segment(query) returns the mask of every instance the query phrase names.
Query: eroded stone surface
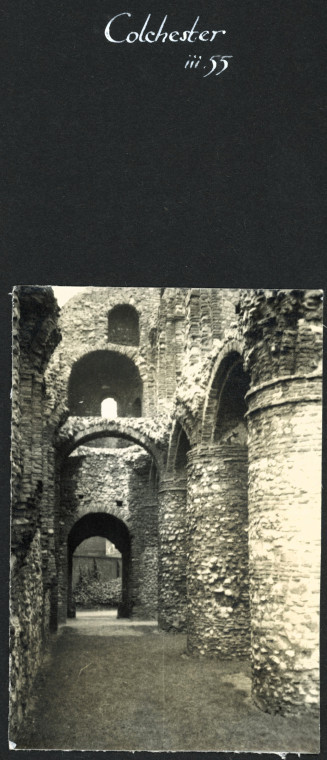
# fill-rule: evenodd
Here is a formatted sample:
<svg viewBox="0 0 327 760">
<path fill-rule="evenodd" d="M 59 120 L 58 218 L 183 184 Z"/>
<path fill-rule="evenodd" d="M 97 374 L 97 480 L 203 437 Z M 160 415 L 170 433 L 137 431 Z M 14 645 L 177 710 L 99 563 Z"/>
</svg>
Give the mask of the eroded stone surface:
<svg viewBox="0 0 327 760">
<path fill-rule="evenodd" d="M 12 508 L 11 723 L 15 732 L 25 711 L 49 630 L 66 617 L 69 601 L 69 535 L 79 541 L 78 521 L 96 515 L 110 518 L 113 532 L 123 548 L 125 609 L 121 612 L 136 618 L 155 618 L 166 632 L 186 631 L 190 654 L 226 658 L 248 656 L 251 649 L 253 697 L 262 710 L 288 712 L 317 711 L 319 703 L 318 647 L 319 643 L 322 294 L 317 290 L 229 290 L 193 288 L 91 288 L 67 302 L 60 316 L 51 288 L 20 287 L 14 290 L 13 353 Z M 121 304 L 137 315 L 132 331 L 124 321 L 110 331 L 110 312 Z M 121 413 L 115 420 L 101 418 L 101 401 L 116 392 Z M 101 370 L 94 398 L 91 391 L 104 356 L 105 366 L 123 374 L 114 381 Z M 77 369 L 86 357 L 92 384 L 85 369 L 78 375 Z M 70 385 L 73 370 L 78 380 L 74 396 Z M 83 383 L 89 384 L 83 396 Z"/>
</svg>

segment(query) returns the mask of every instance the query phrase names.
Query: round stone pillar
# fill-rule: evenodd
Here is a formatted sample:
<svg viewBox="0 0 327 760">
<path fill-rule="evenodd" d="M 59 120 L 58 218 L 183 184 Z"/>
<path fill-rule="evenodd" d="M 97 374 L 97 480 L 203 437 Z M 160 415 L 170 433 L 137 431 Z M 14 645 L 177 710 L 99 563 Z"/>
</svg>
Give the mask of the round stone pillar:
<svg viewBox="0 0 327 760">
<path fill-rule="evenodd" d="M 247 447 L 242 445 L 225 443 L 193 449 L 188 455 L 188 480 L 187 521 L 189 537 L 187 574 L 188 608 L 188 650 L 193 653 L 218 655 L 229 658 L 247 656 L 250 652 L 250 626 L 248 580 L 248 548 L 247 481 Z"/>
<path fill-rule="evenodd" d="M 185 528 L 186 506 L 186 481 L 172 478 L 161 479 L 158 495 L 159 501 L 159 562 L 158 585 L 158 622 L 160 627 L 165 630 L 184 631 L 186 626 L 186 539 Z"/>
<path fill-rule="evenodd" d="M 254 700 L 261 708 L 270 712 L 298 712 L 309 708 L 316 711 L 319 706 L 319 610 L 320 582 L 322 389 L 321 384 L 322 335 L 322 292 L 317 290 L 276 290 L 250 290 L 242 292 L 239 306 L 244 342 L 245 368 L 250 372 L 251 384 L 246 397 L 248 405 L 249 501 L 249 544 L 250 566 L 251 635 Z"/>
<path fill-rule="evenodd" d="M 251 596 L 253 682 L 253 695 L 259 706 L 272 712 L 289 711 L 319 704 L 319 605 L 320 583 L 321 437 L 321 377 L 284 377 L 252 389 L 248 394 L 249 472 L 249 529 Z"/>
</svg>

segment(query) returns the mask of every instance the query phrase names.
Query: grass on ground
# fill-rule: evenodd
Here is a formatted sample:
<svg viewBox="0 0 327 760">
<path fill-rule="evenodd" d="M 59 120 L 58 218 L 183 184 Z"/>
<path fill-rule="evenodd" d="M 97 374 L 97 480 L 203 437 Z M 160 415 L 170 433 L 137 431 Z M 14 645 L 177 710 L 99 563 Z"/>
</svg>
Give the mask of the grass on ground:
<svg viewBox="0 0 327 760">
<path fill-rule="evenodd" d="M 185 654 L 186 640 L 183 635 L 172 635 L 150 631 L 141 636 L 84 636 L 67 626 L 53 641 L 50 654 L 45 661 L 34 687 L 34 705 L 17 738 L 17 748 L 53 749 L 178 751 L 232 750 L 312 752 L 319 752 L 319 734 L 318 721 L 294 717 L 274 716 L 261 712 L 250 699 L 250 664 L 239 661 L 223 661 L 191 658 Z"/>
</svg>

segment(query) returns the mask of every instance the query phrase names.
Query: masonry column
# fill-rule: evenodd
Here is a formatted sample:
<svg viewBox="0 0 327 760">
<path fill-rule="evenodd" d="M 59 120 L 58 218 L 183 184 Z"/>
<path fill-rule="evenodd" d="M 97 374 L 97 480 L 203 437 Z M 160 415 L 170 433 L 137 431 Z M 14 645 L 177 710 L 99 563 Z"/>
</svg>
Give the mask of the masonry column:
<svg viewBox="0 0 327 760">
<path fill-rule="evenodd" d="M 137 511 L 134 525 L 138 526 L 138 530 L 132 541 L 132 575 L 133 581 L 131 593 L 133 603 L 132 610 L 132 616 L 139 619 L 153 619 L 156 617 L 158 608 L 158 518 L 157 520 L 158 506 L 157 501 L 146 500 Z"/>
<path fill-rule="evenodd" d="M 251 592 L 253 694 L 258 705 L 269 712 L 296 712 L 305 708 L 319 709 L 319 609 L 320 573 L 321 454 L 321 373 L 320 364 L 322 347 L 321 292 L 295 291 L 250 291 L 243 298 L 242 310 L 246 349 L 245 355 L 251 374 L 251 385 L 248 395 L 249 495 L 249 533 Z"/>
<path fill-rule="evenodd" d="M 189 545 L 187 573 L 187 589 L 189 602 L 188 615 L 188 648 L 190 652 L 200 654 L 216 654 L 224 657 L 245 656 L 249 654 L 250 634 L 248 579 L 247 496 L 247 449 L 245 445 L 219 444 L 193 449 L 188 455 L 188 483 L 187 520 L 189 535 Z"/>
<path fill-rule="evenodd" d="M 158 493 L 159 501 L 159 562 L 158 585 L 158 618 L 159 626 L 165 630 L 185 630 L 186 622 L 186 547 L 185 542 L 186 528 L 185 524 L 186 502 L 186 479 L 165 478 L 161 480 Z"/>
</svg>

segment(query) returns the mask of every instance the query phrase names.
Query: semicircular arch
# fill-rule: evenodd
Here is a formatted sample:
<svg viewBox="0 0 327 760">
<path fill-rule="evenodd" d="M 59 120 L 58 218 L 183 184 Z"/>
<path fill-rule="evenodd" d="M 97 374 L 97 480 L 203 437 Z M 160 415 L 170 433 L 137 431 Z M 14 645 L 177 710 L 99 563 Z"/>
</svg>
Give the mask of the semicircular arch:
<svg viewBox="0 0 327 760">
<path fill-rule="evenodd" d="M 125 345 L 119 347 L 115 344 L 102 341 L 94 341 L 91 352 L 89 345 L 70 342 L 69 346 L 65 346 L 61 342 L 51 358 L 45 374 L 45 378 L 48 392 L 53 399 L 60 400 L 60 406 L 69 408 L 69 384 L 74 367 L 80 362 L 85 359 L 91 354 L 100 353 L 104 356 L 110 354 L 114 354 L 118 357 L 125 358 L 125 360 L 133 363 L 139 375 L 144 390 L 147 384 L 147 369 L 145 359 L 138 347 Z M 137 397 L 143 394 L 136 394 Z"/>
<path fill-rule="evenodd" d="M 116 546 L 116 547 L 122 554 L 130 547 L 130 540 L 129 531 L 125 523 L 119 518 L 111 514 L 99 512 L 100 513 L 88 513 L 76 521 L 69 532 L 67 540 L 68 544 L 68 549 L 73 553 L 79 544 L 89 538 L 96 536 L 100 536 L 107 539 Z"/>
<path fill-rule="evenodd" d="M 93 418 L 87 417 L 69 417 L 62 427 L 59 429 L 56 442 L 58 450 L 63 458 L 70 455 L 75 449 L 91 440 L 104 437 L 115 437 L 122 438 L 142 447 L 152 456 L 160 473 L 162 471 L 165 455 L 167 448 L 167 441 L 168 435 L 166 430 L 159 430 L 159 425 L 156 426 L 157 437 L 151 436 L 151 431 L 147 429 L 147 420 L 140 418 L 134 418 L 132 425 L 130 419 L 122 418 L 109 419 L 97 417 Z M 140 425 L 136 423 L 140 419 Z"/>
<path fill-rule="evenodd" d="M 101 351 L 92 351 L 84 355 L 77 361 L 72 366 L 68 382 L 68 406 L 72 415 L 85 416 L 101 415 L 101 402 L 108 397 L 113 397 L 118 403 L 118 415 L 123 417 L 132 415 L 133 404 L 137 398 L 143 399 L 143 382 L 138 368 L 133 360 L 118 351 Z"/>
<path fill-rule="evenodd" d="M 234 338 L 225 344 L 219 353 L 213 365 L 203 408 L 202 429 L 201 443 L 207 443 L 212 442 L 214 438 L 216 422 L 223 390 L 230 374 L 235 366 L 239 364 L 243 365 L 243 345 L 240 340 Z"/>
</svg>

